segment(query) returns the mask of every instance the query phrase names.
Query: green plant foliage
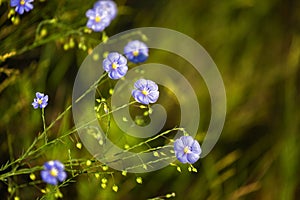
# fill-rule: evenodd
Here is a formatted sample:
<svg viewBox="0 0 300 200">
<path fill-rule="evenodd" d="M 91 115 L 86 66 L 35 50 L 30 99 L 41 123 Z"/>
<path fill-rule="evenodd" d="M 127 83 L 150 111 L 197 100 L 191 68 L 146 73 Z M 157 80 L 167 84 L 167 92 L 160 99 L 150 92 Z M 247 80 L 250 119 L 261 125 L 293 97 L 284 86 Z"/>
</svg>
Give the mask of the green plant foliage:
<svg viewBox="0 0 300 200">
<path fill-rule="evenodd" d="M 300 26 L 299 1 L 259 0 L 231 0 L 225 1 L 193 0 L 186 1 L 178 0 L 145 1 L 131 0 L 116 0 L 118 15 L 103 32 L 94 32 L 86 27 L 87 19 L 85 12 L 93 7 L 94 1 L 64 0 L 36 0 L 32 10 L 21 15 L 11 8 L 9 0 L 0 0 L 0 152 L 0 199 L 7 199 L 138 199 L 274 199 L 291 200 L 300 198 L 299 160 L 300 124 L 299 114 L 300 74 Z M 183 164 L 178 161 L 163 169 L 145 174 L 133 174 L 112 169 L 92 157 L 80 140 L 72 118 L 72 87 L 78 70 L 85 57 L 100 43 L 109 41 L 109 37 L 128 29 L 147 26 L 173 29 L 190 36 L 202 45 L 209 53 L 217 65 L 224 80 L 227 98 L 227 113 L 225 125 L 220 139 L 211 153 L 193 165 Z M 164 52 L 154 51 L 149 57 L 149 62 L 158 60 L 171 64 L 176 62 L 179 71 L 183 71 L 193 85 L 199 85 L 197 91 L 201 112 L 200 128 L 195 139 L 202 142 L 210 120 L 210 98 L 205 86 L 200 77 L 196 77 L 193 70 L 185 70 L 185 60 L 173 60 Z M 120 145 L 126 151 L 137 151 L 148 152 L 161 147 L 150 146 L 166 141 L 174 142 L 171 138 L 174 131 L 179 131 L 186 135 L 184 127 L 173 126 L 178 120 L 174 114 L 177 108 L 175 104 L 169 104 L 166 109 L 170 117 L 164 131 L 160 132 L 157 136 L 141 142 L 129 138 L 127 143 Z M 114 92 L 108 80 L 95 85 L 102 91 L 101 96 L 95 101 L 95 111 L 105 130 L 112 132 L 118 129 L 110 115 L 116 108 L 111 108 L 107 101 Z M 57 185 L 50 185 L 43 182 L 40 175 L 44 163 L 50 160 L 61 160 L 69 177 Z M 152 108 L 132 102 L 123 106 L 132 108 L 137 125 L 144 125 L 148 123 Z M 37 90 L 49 96 L 48 106 L 43 109 L 33 109 L 31 104 Z M 89 129 L 91 137 L 98 138 L 97 132 Z M 155 152 L 154 157 L 164 160 L 164 156 Z M 95 55 L 97 61 L 106 55 Z M 148 168 L 151 163 L 145 163 L 143 167 Z M 108 77 L 104 73 L 102 81 Z M 166 89 L 159 91 L 169 93 Z M 143 35 L 142 40 L 148 39 Z"/>
</svg>

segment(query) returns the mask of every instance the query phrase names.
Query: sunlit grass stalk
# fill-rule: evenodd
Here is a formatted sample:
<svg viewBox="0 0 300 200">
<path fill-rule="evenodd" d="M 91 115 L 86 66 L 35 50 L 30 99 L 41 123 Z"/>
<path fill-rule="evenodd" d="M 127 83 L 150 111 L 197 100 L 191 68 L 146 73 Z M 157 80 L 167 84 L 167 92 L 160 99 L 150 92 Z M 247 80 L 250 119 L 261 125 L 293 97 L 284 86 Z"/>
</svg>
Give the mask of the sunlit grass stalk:
<svg viewBox="0 0 300 200">
<path fill-rule="evenodd" d="M 172 147 L 171 145 L 167 146 L 161 146 L 153 148 L 149 147 L 148 143 L 157 139 L 164 136 L 173 131 L 181 131 L 185 134 L 186 132 L 184 128 L 180 128 L 176 127 L 174 128 L 161 133 L 158 135 L 140 143 L 133 146 L 123 151 L 122 153 L 127 152 L 143 145 L 147 145 L 149 148 L 149 149 L 142 151 L 139 152 L 133 155 L 128 156 L 126 157 L 122 157 L 122 160 L 128 159 L 136 156 L 139 158 L 142 164 L 133 166 L 125 169 L 128 170 L 140 167 L 147 168 L 147 164 L 149 166 L 151 166 L 151 164 L 156 163 L 160 161 L 168 160 L 171 159 L 175 159 L 175 155 L 171 156 L 163 157 L 154 161 L 152 161 L 144 163 L 144 161 L 140 158 L 140 154 L 147 153 L 154 151 L 156 151 L 164 148 L 168 148 Z M 112 156 L 116 156 L 118 154 L 116 154 Z"/>
<path fill-rule="evenodd" d="M 69 105 L 66 109 L 66 110 L 61 113 L 47 128 L 46 126 L 44 116 L 44 109 L 42 109 L 42 117 L 44 128 L 43 132 L 36 138 L 35 139 L 25 152 L 17 159 L 8 163 L 4 166 L 1 167 L 1 170 L 4 170 L 13 165 L 17 163 L 20 163 L 30 155 L 34 154 L 36 152 L 48 144 L 49 143 L 45 142 L 45 145 L 44 145 L 39 148 L 38 148 L 32 152 L 32 150 L 40 139 L 44 138 L 44 140 L 47 141 L 47 139 L 46 132 L 52 128 L 72 107 L 72 105 Z M 101 80 L 106 76 L 106 73 L 105 73 L 99 77 L 99 79 L 92 84 L 89 89 L 82 94 L 79 98 L 75 100 L 75 103 L 79 102 L 85 95 L 92 91 L 92 89 L 93 89 L 100 84 Z M 64 137 L 73 133 L 76 132 L 76 129 L 75 129 L 62 136 Z M 50 144 L 54 143 L 54 141 L 56 142 L 60 137 L 58 139 L 52 140 Z M 86 123 L 85 126 L 87 125 Z M 16 168 L 18 167 L 17 165 Z M 1 181 L 1 177 L 0 179 Z"/>
<path fill-rule="evenodd" d="M 141 167 L 144 167 L 144 165 L 152 166 L 150 165 L 153 164 L 164 161 L 172 159 L 175 159 L 176 158 L 174 154 L 174 156 L 166 157 L 155 160 L 150 161 L 145 163 L 143 163 L 139 165 L 135 165 L 131 167 L 126 168 L 125 171 L 129 171 L 129 170 Z"/>
<path fill-rule="evenodd" d="M 173 149 L 173 146 L 169 145 L 167 146 L 161 146 L 153 148 L 150 148 L 146 150 L 142 151 L 139 152 L 131 155 L 130 156 L 122 157 L 122 160 L 124 160 L 135 157 L 136 156 L 138 156 L 142 154 L 151 152 L 156 151 L 158 150 L 172 147 Z"/>
<path fill-rule="evenodd" d="M 147 199 L 149 200 L 162 200 L 167 198 L 171 198 L 176 196 L 175 192 L 174 192 L 161 196 L 154 197 L 152 198 Z"/>
<path fill-rule="evenodd" d="M 39 166 L 36 166 L 36 167 L 21 169 L 20 169 L 16 171 L 11 171 L 4 174 L 1 174 L 0 176 L 0 180 L 4 180 L 9 177 L 14 176 L 26 174 L 28 174 L 32 173 L 36 171 L 39 171 L 43 168 Z"/>
<path fill-rule="evenodd" d="M 42 117 L 43 127 L 44 141 L 46 145 L 48 139 L 47 136 L 46 129 L 45 114 L 44 108 L 40 109 L 42 110 Z"/>
<path fill-rule="evenodd" d="M 161 133 L 158 135 L 154 137 L 140 143 L 129 148 L 124 151 L 127 152 L 133 149 L 141 146 L 146 144 L 159 138 L 160 137 L 161 137 L 168 134 L 169 133 L 173 131 L 181 131 L 185 133 L 185 132 L 184 128 L 175 128 L 171 129 Z"/>
<path fill-rule="evenodd" d="M 118 111 L 131 105 L 135 103 L 136 103 L 136 101 L 132 101 L 132 102 L 125 104 L 119 107 L 104 114 L 99 117 L 102 118 L 108 116 L 108 115 L 113 113 L 114 112 Z"/>
<path fill-rule="evenodd" d="M 19 158 L 9 163 L 4 166 L 2 166 L 1 170 L 4 170 L 13 165 L 16 164 L 13 171 L 3 174 L 0 175 L 0 180 L 4 180 L 9 177 L 11 176 L 24 174 L 22 170 L 17 170 L 17 169 L 22 161 L 35 154 L 36 154 L 41 151 L 46 147 L 54 144 L 60 141 L 64 138 L 76 132 L 77 132 L 77 130 L 85 127 L 96 120 L 96 119 L 91 121 L 84 124 L 79 127 L 74 127 L 69 131 L 57 138 L 48 142 L 33 150 L 37 142 L 41 139 L 45 137 L 46 131 L 47 131 L 57 122 L 70 108 L 71 110 L 71 106 L 70 106 L 62 113 L 46 128 L 45 129 L 42 134 L 41 134 L 37 137 L 26 151 L 26 152 L 22 154 Z M 132 102 L 127 104 L 126 104 L 115 109 L 110 112 L 111 113 L 124 108 L 136 102 Z M 27 174 L 34 172 L 29 170 L 30 171 L 26 171 Z"/>
</svg>

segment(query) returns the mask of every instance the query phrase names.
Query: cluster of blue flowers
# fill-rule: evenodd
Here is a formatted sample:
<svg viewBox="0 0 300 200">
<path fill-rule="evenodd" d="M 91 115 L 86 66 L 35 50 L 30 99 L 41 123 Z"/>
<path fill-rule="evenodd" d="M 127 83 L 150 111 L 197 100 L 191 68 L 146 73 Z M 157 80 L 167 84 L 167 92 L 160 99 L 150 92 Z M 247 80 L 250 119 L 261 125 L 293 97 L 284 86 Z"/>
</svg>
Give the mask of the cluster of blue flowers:
<svg viewBox="0 0 300 200">
<path fill-rule="evenodd" d="M 91 29 L 96 32 L 100 32 L 104 30 L 107 26 L 109 26 L 112 20 L 116 17 L 118 10 L 117 11 L 117 6 L 115 2 L 111 0 L 100 0 L 94 4 L 93 8 L 88 10 L 86 13 L 86 17 L 88 18 L 87 27 Z M 25 11 L 26 12 L 30 11 L 34 8 L 33 4 L 34 0 L 10 0 L 10 6 L 15 8 L 15 10 L 18 14 L 23 15 Z"/>
<path fill-rule="evenodd" d="M 114 79 L 119 79 L 125 76 L 128 70 L 127 62 L 126 58 L 134 63 L 138 63 L 146 61 L 148 57 L 148 48 L 146 44 L 137 40 L 135 40 L 128 43 L 124 48 L 124 52 L 125 58 L 122 54 L 115 52 L 109 53 L 107 57 L 103 61 L 103 68 L 108 74 L 109 78 Z M 180 162 L 192 164 L 196 162 L 200 157 L 202 151 L 200 146 L 197 140 L 195 140 L 190 136 L 182 136 L 174 142 L 174 147 L 175 155 Z M 157 101 L 159 97 L 158 85 L 154 81 L 144 79 L 140 79 L 134 83 L 134 88 L 136 88 L 132 90 L 132 95 L 134 99 L 138 102 L 142 104 L 148 105 Z"/>
<path fill-rule="evenodd" d="M 116 16 L 117 14 L 117 7 L 114 1 L 108 0 L 100 0 L 94 4 L 93 8 L 88 10 L 86 13 L 86 17 L 88 18 L 87 27 L 91 29 L 96 32 L 100 32 L 104 30 L 111 22 Z"/>
<path fill-rule="evenodd" d="M 108 74 L 109 78 L 114 79 L 119 79 L 125 76 L 128 70 L 127 59 L 134 63 L 138 63 L 146 61 L 148 57 L 148 48 L 146 44 L 138 40 L 134 40 L 129 42 L 124 48 L 124 54 L 126 58 L 121 54 L 117 52 L 113 52 L 109 53 L 107 57 L 103 61 L 103 68 Z M 150 80 L 140 79 L 134 85 L 135 89 L 132 91 L 132 95 L 136 101 L 142 104 L 148 105 L 157 101 L 159 96 L 158 85 L 154 82 Z"/>
<path fill-rule="evenodd" d="M 138 40 L 134 40 L 129 42 L 125 45 L 123 55 L 117 52 L 110 52 L 107 57 L 103 61 L 103 69 L 107 72 L 110 79 L 116 80 L 125 76 L 128 70 L 127 62 L 129 61 L 133 63 L 141 63 L 146 61 L 149 56 L 149 50 L 146 44 Z M 85 15 L 88 17 L 87 27 L 96 32 L 101 32 L 106 28 L 117 15 L 117 6 L 112 0 L 100 0 L 94 4 L 93 8 L 88 10 Z M 192 164 L 198 160 L 202 151 L 199 143 L 190 136 L 182 136 L 174 142 L 174 147 L 175 155 L 180 162 Z M 136 102 L 146 105 L 148 105 L 157 101 L 159 97 L 159 89 L 157 84 L 151 80 L 139 79 L 134 84 L 134 88 L 131 93 Z M 52 160 L 44 163 L 44 168 L 41 172 L 41 177 L 44 182 L 52 185 L 56 185 L 60 182 L 64 182 L 67 177 L 63 163 L 57 160 Z M 22 15 L 24 12 L 28 12 L 33 9 L 32 0 L 11 0 L 10 6 L 15 7 L 16 12 Z M 43 109 L 48 105 L 48 95 L 38 92 L 32 103 L 33 108 L 36 109 L 40 108 Z"/>
</svg>

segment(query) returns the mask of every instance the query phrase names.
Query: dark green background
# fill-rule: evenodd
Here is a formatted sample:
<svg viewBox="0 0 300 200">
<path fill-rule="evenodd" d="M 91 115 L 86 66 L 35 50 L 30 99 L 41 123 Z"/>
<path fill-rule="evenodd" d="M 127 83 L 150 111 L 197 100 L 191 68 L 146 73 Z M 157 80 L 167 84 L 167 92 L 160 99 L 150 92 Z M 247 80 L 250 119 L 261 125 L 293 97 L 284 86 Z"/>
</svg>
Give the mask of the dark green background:
<svg viewBox="0 0 300 200">
<path fill-rule="evenodd" d="M 116 194 L 109 188 L 103 190 L 93 175 L 83 175 L 75 179 L 75 183 L 61 189 L 65 199 L 144 199 L 176 192 L 176 199 L 279 199 L 286 200 L 300 198 L 299 165 L 299 122 L 300 67 L 299 63 L 300 49 L 300 2 L 295 0 L 282 1 L 276 0 L 236 0 L 220 1 L 198 0 L 155 0 L 151 1 L 131 0 L 118 0 L 119 15 L 106 30 L 108 36 L 133 28 L 147 26 L 163 27 L 179 31 L 193 38 L 203 46 L 215 61 L 223 78 L 227 95 L 227 117 L 221 137 L 214 149 L 209 155 L 195 164 L 199 173 L 188 173 L 186 165 L 180 165 L 183 173 L 178 173 L 173 166 L 152 173 L 122 177 L 119 172 L 114 177 L 119 190 Z M 30 145 L 34 138 L 42 129 L 40 112 L 32 108 L 31 103 L 37 90 L 49 94 L 49 104 L 46 110 L 46 119 L 48 124 L 71 103 L 72 86 L 78 69 L 87 52 L 76 48 L 65 51 L 62 45 L 72 37 L 77 44 L 83 41 L 90 49 L 100 42 L 101 34 L 97 33 L 64 37 L 66 32 L 85 25 L 86 21 L 85 12 L 93 5 L 93 1 L 83 2 L 78 0 L 34 2 L 35 9 L 21 16 L 19 25 L 13 25 L 7 18 L 9 7 L 7 1 L 2 1 L 0 8 L 0 56 L 15 50 L 18 54 L 0 63 L 1 74 L 0 93 L 0 147 L 1 151 L 0 162 L 4 164 L 11 157 L 16 158 Z M 72 136 L 64 145 L 58 144 L 52 149 L 48 149 L 36 159 L 28 161 L 32 165 L 42 165 L 45 160 L 58 158 L 63 161 L 68 158 L 67 150 L 71 149 L 73 156 L 77 158 L 92 158 L 87 151 L 75 149 L 76 137 Z M 48 24 L 44 25 L 48 33 L 47 37 L 54 36 L 54 38 L 27 49 L 33 42 L 37 26 L 42 20 L 55 18 L 63 25 Z M 199 92 L 202 126 L 199 131 L 199 135 L 206 130 L 210 115 L 208 94 Z M 71 112 L 51 131 L 50 138 L 54 138 L 73 126 Z M 31 185 L 20 190 L 19 196 L 23 199 L 32 199 L 43 195 L 38 189 Z M 1 181 L 0 186 L 1 199 L 7 196 L 7 187 Z M 30 181 L 29 177 L 16 177 L 15 181 L 22 184 Z M 136 176 L 143 176 L 143 184 L 139 185 L 135 181 Z M 10 151 L 8 139 L 12 145 Z"/>
</svg>

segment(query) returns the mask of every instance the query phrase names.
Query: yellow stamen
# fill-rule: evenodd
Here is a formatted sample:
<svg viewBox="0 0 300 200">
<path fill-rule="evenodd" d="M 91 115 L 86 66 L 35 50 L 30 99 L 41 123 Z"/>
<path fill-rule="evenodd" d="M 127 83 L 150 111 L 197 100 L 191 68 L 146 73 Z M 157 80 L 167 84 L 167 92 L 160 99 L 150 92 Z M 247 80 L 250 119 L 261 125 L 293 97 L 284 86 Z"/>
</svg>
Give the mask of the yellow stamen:
<svg viewBox="0 0 300 200">
<path fill-rule="evenodd" d="M 54 177 L 57 177 L 58 173 L 58 170 L 54 168 L 52 168 L 50 172 L 50 175 Z"/>
<path fill-rule="evenodd" d="M 144 96 L 148 95 L 148 91 L 144 89 L 143 91 L 142 89 L 142 94 L 146 95 Z"/>
<path fill-rule="evenodd" d="M 38 99 L 38 104 L 42 105 L 41 104 L 44 102 L 40 99 Z"/>
<path fill-rule="evenodd" d="M 186 154 L 190 153 L 190 150 L 188 146 L 187 145 L 184 149 L 184 153 Z"/>
<path fill-rule="evenodd" d="M 95 22 L 99 23 L 101 21 L 101 17 L 97 16 L 95 18 Z"/>
<path fill-rule="evenodd" d="M 119 66 L 115 63 L 112 63 L 112 68 L 115 69 Z"/>
<path fill-rule="evenodd" d="M 20 5 L 24 5 L 25 4 L 25 0 L 20 0 Z"/>
<path fill-rule="evenodd" d="M 135 50 L 137 51 L 133 51 L 133 55 L 136 56 L 138 56 L 139 52 L 140 51 Z"/>
</svg>

